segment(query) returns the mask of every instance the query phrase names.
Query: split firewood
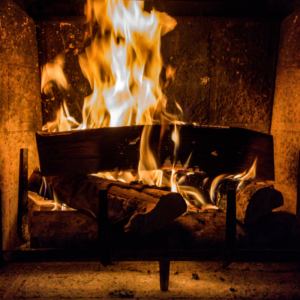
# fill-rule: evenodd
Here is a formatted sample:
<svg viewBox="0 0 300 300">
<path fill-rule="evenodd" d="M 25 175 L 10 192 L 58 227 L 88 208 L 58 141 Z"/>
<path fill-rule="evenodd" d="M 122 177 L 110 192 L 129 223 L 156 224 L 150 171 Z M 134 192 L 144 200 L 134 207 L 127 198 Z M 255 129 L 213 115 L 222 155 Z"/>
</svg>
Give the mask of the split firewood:
<svg viewBox="0 0 300 300">
<path fill-rule="evenodd" d="M 250 224 L 256 222 L 258 218 L 272 212 L 272 210 L 283 205 L 283 198 L 282 194 L 271 186 L 265 183 L 258 184 L 256 183 L 250 183 L 243 189 L 237 193 L 236 200 L 236 219 L 245 224 Z"/>
<path fill-rule="evenodd" d="M 150 232 L 163 227 L 178 217 L 186 212 L 187 206 L 184 199 L 179 194 L 144 186 L 140 184 L 130 184 L 99 178 L 95 176 L 60 176 L 56 177 L 48 177 L 47 180 L 60 201 L 64 202 L 69 206 L 96 218 L 98 217 L 99 197 L 99 190 L 107 189 L 108 195 L 108 216 L 111 224 L 124 220 L 129 221 L 126 226 L 126 231 Z"/>
<path fill-rule="evenodd" d="M 258 218 L 272 212 L 272 210 L 283 205 L 283 198 L 282 193 L 274 189 L 272 184 L 265 182 L 249 182 L 246 186 L 236 193 L 236 219 L 245 224 L 250 224 L 256 222 Z M 226 181 L 220 185 L 217 191 L 217 205 L 221 210 L 226 211 L 227 203 L 227 188 L 236 188 L 236 183 L 231 181 Z"/>
</svg>

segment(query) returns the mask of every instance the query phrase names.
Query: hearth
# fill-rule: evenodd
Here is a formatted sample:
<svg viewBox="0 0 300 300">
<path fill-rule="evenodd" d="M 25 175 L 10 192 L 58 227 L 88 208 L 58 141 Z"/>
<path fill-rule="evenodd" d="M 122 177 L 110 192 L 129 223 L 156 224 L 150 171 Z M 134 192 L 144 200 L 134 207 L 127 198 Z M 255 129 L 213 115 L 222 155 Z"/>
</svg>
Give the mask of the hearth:
<svg viewBox="0 0 300 300">
<path fill-rule="evenodd" d="M 139 63 L 131 69 L 135 78 L 130 78 L 127 92 L 117 102 L 129 97 L 134 103 L 138 87 L 150 100 L 151 104 L 141 112 L 131 103 L 131 113 L 118 112 L 114 117 L 106 99 L 99 120 L 89 111 L 95 104 L 95 86 L 110 99 L 119 94 L 119 89 L 109 90 L 112 80 L 123 84 L 123 77 L 109 75 L 107 69 L 118 62 L 125 38 L 116 18 L 115 61 L 104 51 L 108 61 L 97 58 L 99 77 L 88 64 L 98 55 L 90 46 L 99 42 L 100 48 L 112 39 L 109 35 L 111 20 L 88 27 L 83 16 L 83 3 L 79 2 L 75 5 L 56 3 L 51 8 L 45 3 L 39 5 L 28 0 L 18 1 L 21 8 L 9 0 L 4 0 L 3 20 L 4 45 L 0 47 L 1 75 L 4 83 L 0 109 L 4 117 L 0 129 L 3 138 L 0 148 L 4 154 L 1 160 L 0 187 L 2 191 L 3 250 L 11 250 L 23 243 L 20 239 L 26 238 L 21 226 L 26 218 L 27 167 L 30 175 L 36 167 L 40 167 L 44 185 L 49 184 L 55 193 L 55 203 L 49 200 L 47 205 L 61 205 L 60 200 L 78 210 L 58 211 L 45 211 L 44 204 L 29 200 L 31 243 L 34 248 L 84 248 L 84 255 L 98 255 L 98 242 L 102 247 L 101 261 L 107 265 L 111 259 L 160 259 L 161 289 L 168 289 L 169 259 L 213 259 L 221 257 L 230 262 L 235 254 L 235 259 L 244 259 L 243 254 L 256 256 L 258 248 L 263 252 L 259 260 L 265 258 L 267 248 L 277 249 L 274 259 L 287 247 L 291 258 L 299 245 L 290 241 L 299 237 L 299 229 L 295 215 L 271 211 L 284 203 L 283 210 L 295 214 L 299 208 L 297 201 L 297 170 L 299 131 L 297 127 L 297 74 L 300 32 L 297 25 L 299 10 L 289 15 L 289 7 L 283 5 L 282 15 L 271 4 L 254 2 L 246 7 L 234 6 L 225 1 L 222 12 L 216 3 L 208 4 L 201 1 L 146 1 L 145 8 L 149 12 L 153 4 L 159 12 L 168 12 L 176 21 L 157 12 L 164 33 L 174 28 L 161 39 L 162 63 L 158 70 L 149 66 L 148 61 L 154 60 L 158 41 L 152 44 L 143 40 L 145 33 L 137 35 L 147 53 L 144 66 L 138 65 L 144 54 L 132 46 L 132 59 Z M 131 190 L 135 193 L 144 193 L 158 199 L 150 210 L 139 204 L 133 209 L 133 200 L 120 194 L 112 193 L 111 189 Z M 121 200 L 132 210 L 110 227 L 112 198 Z M 251 215 L 261 198 L 268 199 L 270 192 L 274 198 L 264 206 L 262 215 Z M 80 187 L 88 193 L 97 190 L 89 199 L 94 199 L 92 205 L 82 206 L 84 192 L 77 194 L 75 187 Z M 64 70 L 63 80 L 59 84 L 52 73 L 53 69 Z M 56 237 L 69 225 L 75 229 L 65 239 Z M 164 217 L 169 203 L 177 203 L 170 218 Z M 50 230 L 38 231 L 41 223 L 49 223 Z M 90 252 L 79 244 L 83 242 L 96 249 Z M 31 253 L 12 252 L 15 259 Z M 235 251 L 236 229 L 238 233 L 237 246 L 247 251 Z M 114 126 L 134 125 L 130 127 L 106 128 L 109 124 Z M 279 219 L 289 224 L 285 229 L 279 224 Z M 39 71 L 42 79 L 42 95 L 40 94 Z M 77 204 L 65 201 L 72 195 Z M 224 236 L 214 237 L 217 228 Z M 12 31 L 20 32 L 9 40 Z M 22 147 L 21 160 L 18 168 L 19 152 Z M 93 11 L 89 18 L 97 17 L 97 12 Z M 139 220 L 132 231 L 135 216 Z M 246 191 L 235 195 L 235 189 Z M 72 217 L 73 226 L 65 220 Z M 22 9 L 34 17 L 34 22 Z M 153 225 L 153 220 L 158 220 L 159 226 Z M 126 225 L 129 232 L 120 231 Z M 278 244 L 285 243 L 279 252 Z M 102 85 L 108 85 L 108 90 L 102 89 Z M 138 160 L 147 156 L 149 161 Z M 108 230 L 112 235 L 108 243 Z M 273 228 L 279 229 L 276 237 Z M 187 210 L 188 216 L 181 217 Z"/>
</svg>

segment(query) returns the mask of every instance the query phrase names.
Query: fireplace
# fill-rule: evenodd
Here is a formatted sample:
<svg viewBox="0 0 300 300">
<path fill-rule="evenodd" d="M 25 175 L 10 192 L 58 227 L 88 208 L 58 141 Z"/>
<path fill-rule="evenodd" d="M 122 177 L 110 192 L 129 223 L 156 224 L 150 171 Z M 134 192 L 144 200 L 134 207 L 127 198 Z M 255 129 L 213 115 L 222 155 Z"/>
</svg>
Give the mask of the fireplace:
<svg viewBox="0 0 300 300">
<path fill-rule="evenodd" d="M 299 137 L 297 126 L 298 75 L 299 29 L 298 10 L 289 15 L 289 7 L 284 5 L 284 15 L 280 15 L 273 5 L 263 5 L 255 2 L 247 7 L 231 6 L 230 2 L 224 2 L 222 10 L 215 3 L 210 5 L 201 1 L 191 1 L 187 4 L 182 1 L 164 2 L 148 1 L 145 6 L 149 11 L 152 5 L 173 15 L 178 23 L 175 29 L 162 38 L 162 51 L 165 67 L 169 64 L 177 68 L 175 81 L 165 90 L 169 100 L 167 108 L 170 112 L 176 111 L 175 100 L 182 108 L 184 122 L 195 122 L 203 126 L 226 126 L 250 129 L 261 133 L 272 134 L 274 138 L 275 168 L 275 187 L 283 193 L 285 202 L 283 210 L 293 213 L 297 212 L 298 143 Z M 29 175 L 39 165 L 35 140 L 35 132 L 41 129 L 42 125 L 53 120 L 64 96 L 70 111 L 74 117 L 80 121 L 81 116 L 78 107 L 82 107 L 82 99 L 90 93 L 90 86 L 82 75 L 79 66 L 77 56 L 89 43 L 93 34 L 84 23 L 83 4 L 79 2 L 71 7 L 67 4 L 55 3 L 53 7 L 28 1 L 19 1 L 19 6 L 8 0 L 4 2 L 3 25 L 4 41 L 1 45 L 1 65 L 2 87 L 1 112 L 4 117 L 1 121 L 1 132 L 4 138 L 1 142 L 1 181 L 3 221 L 3 250 L 10 250 L 20 244 L 16 231 L 17 216 L 18 170 L 19 148 L 29 148 Z M 65 70 L 67 78 L 74 88 L 68 95 L 61 95 L 58 90 L 54 90 L 55 98 L 40 95 L 39 69 L 64 50 L 66 54 Z M 24 13 L 24 8 L 33 18 Z M 17 32 L 15 36 L 10 32 Z"/>
</svg>

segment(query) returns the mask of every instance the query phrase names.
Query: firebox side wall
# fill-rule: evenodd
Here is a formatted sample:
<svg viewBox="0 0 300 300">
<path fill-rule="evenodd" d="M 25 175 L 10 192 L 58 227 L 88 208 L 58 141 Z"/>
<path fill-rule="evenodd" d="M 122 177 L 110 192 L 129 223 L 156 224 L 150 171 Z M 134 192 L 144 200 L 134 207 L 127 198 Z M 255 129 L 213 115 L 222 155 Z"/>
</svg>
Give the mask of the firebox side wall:
<svg viewBox="0 0 300 300">
<path fill-rule="evenodd" d="M 285 200 L 284 209 L 289 212 L 296 213 L 297 207 L 297 182 L 300 144 L 300 10 L 298 10 L 282 21 L 280 35 L 276 81 L 271 132 L 274 138 L 275 160 L 275 172 L 276 188 L 282 192 Z M 299 202 L 298 204 L 298 216 L 299 214 Z"/>
<path fill-rule="evenodd" d="M 187 122 L 196 122 L 207 125 L 226 125 L 251 129 L 265 133 L 270 133 L 272 107 L 275 77 L 275 63 L 278 28 L 277 24 L 268 21 L 249 19 L 201 17 L 175 17 L 178 23 L 175 29 L 162 37 L 161 49 L 165 68 L 169 64 L 177 68 L 175 81 L 165 90 L 168 100 L 168 111 L 177 113 L 175 101 L 179 103 L 183 109 L 183 120 Z M 64 97 L 69 108 L 71 115 L 80 122 L 84 97 L 91 92 L 87 81 L 83 76 L 78 63 L 78 56 L 90 42 L 91 38 L 84 25 L 81 17 L 67 17 L 60 21 L 38 22 L 37 27 L 40 65 L 44 64 L 63 51 L 66 51 L 66 59 L 65 72 L 72 89 L 64 94 L 54 88 L 55 99 L 51 96 L 43 98 L 43 118 L 44 124 L 55 119 L 56 113 Z"/>
<path fill-rule="evenodd" d="M 3 246 L 4 250 L 12 249 L 20 243 L 17 234 L 18 181 L 19 157 L 20 148 L 29 148 L 29 175 L 39 163 L 35 139 L 35 132 L 41 129 L 42 123 L 39 70 L 38 65 L 36 33 L 36 26 L 34 21 L 12 1 L 6 0 L 1 0 L 0 3 L 0 30 L 1 34 L 0 45 L 0 162 L 0 188 L 2 192 L 3 230 Z"/>
</svg>

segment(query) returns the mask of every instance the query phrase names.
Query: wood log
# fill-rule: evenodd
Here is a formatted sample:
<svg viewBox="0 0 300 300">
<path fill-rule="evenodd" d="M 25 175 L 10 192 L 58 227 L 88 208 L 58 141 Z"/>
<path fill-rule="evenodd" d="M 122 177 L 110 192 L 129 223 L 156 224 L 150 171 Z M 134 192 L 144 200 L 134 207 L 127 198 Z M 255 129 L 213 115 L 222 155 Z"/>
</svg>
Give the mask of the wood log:
<svg viewBox="0 0 300 300">
<path fill-rule="evenodd" d="M 181 215 L 186 212 L 187 206 L 184 199 L 179 194 L 147 187 L 137 184 L 127 184 L 120 182 L 104 179 L 93 176 L 60 176 L 58 177 L 47 177 L 48 181 L 60 200 L 64 202 L 71 207 L 88 214 L 94 218 L 98 218 L 99 196 L 99 190 L 107 189 L 108 195 L 108 215 L 110 223 L 113 224 L 125 220 L 129 221 L 126 227 L 126 231 L 136 231 L 145 233 L 154 231 L 163 227 Z"/>
<path fill-rule="evenodd" d="M 283 198 L 282 194 L 278 191 L 274 189 L 272 183 L 264 182 L 247 182 L 241 190 L 237 192 L 236 199 L 236 217 L 241 223 L 246 224 L 251 224 L 257 221 L 259 217 L 263 216 L 269 213 L 274 209 L 283 205 Z M 236 188 L 236 182 L 234 182 L 229 180 L 224 182 L 218 187 L 217 192 L 217 205 L 222 211 L 226 211 L 227 203 L 227 188 Z"/>
<path fill-rule="evenodd" d="M 269 214 L 274 209 L 283 205 L 283 198 L 282 194 L 271 186 L 267 184 L 262 184 L 250 183 L 243 189 L 237 193 L 236 200 L 236 219 L 245 224 L 251 224 L 256 222 L 259 217 Z"/>
<path fill-rule="evenodd" d="M 124 233 L 123 228 L 119 226 L 112 229 L 110 237 L 113 251 L 146 251 L 166 249 L 179 250 L 188 250 L 223 249 L 225 245 L 225 232 L 226 214 L 220 211 L 214 212 L 205 212 L 197 213 L 181 216 L 157 232 L 145 235 L 131 232 Z M 30 224 L 31 244 L 31 248 L 64 248 L 89 249 L 97 245 L 98 229 L 96 220 L 89 216 L 78 211 L 42 211 L 34 202 L 30 206 L 31 200 L 29 199 Z M 253 247 L 261 249 L 278 248 L 295 248 L 299 249 L 300 233 L 300 226 L 296 216 L 285 212 L 273 212 L 260 218 L 258 222 L 247 226 L 237 223 L 237 248 L 244 249 L 253 249 Z M 31 208 L 39 210 L 31 212 Z"/>
<path fill-rule="evenodd" d="M 140 141 L 143 126 L 105 128 L 65 132 L 53 133 L 38 132 L 36 136 L 42 175 L 47 176 L 73 174 L 90 174 L 104 171 L 137 169 L 139 158 Z M 273 136 L 241 128 L 217 127 L 204 127 L 185 125 L 180 128 L 179 133 L 180 144 L 176 154 L 178 160 L 185 164 L 192 151 L 189 167 L 199 167 L 202 171 L 206 172 L 208 177 L 214 177 L 225 173 L 238 174 L 249 168 L 257 156 L 258 162 L 257 173 L 257 180 L 274 180 L 274 167 Z M 174 143 L 171 136 L 174 126 L 170 125 L 167 131 L 161 136 L 161 125 L 153 125 L 152 127 L 149 145 L 152 152 L 156 159 L 159 168 L 161 168 L 168 157 L 173 159 Z"/>
<path fill-rule="evenodd" d="M 31 248 L 54 248 L 89 249 L 89 247 L 97 245 L 98 231 L 97 221 L 85 214 L 76 210 L 58 211 L 53 211 L 51 205 L 47 206 L 41 206 L 35 201 L 32 200 L 38 196 L 32 193 L 29 197 L 29 203 L 28 207 L 29 215 L 29 224 L 28 224 L 30 236 L 30 244 Z M 46 203 L 48 201 L 41 201 Z"/>
<path fill-rule="evenodd" d="M 110 239 L 114 250 L 141 250 L 162 249 L 194 249 L 219 248 L 224 246 L 225 238 L 225 221 L 226 217 L 225 213 L 219 211 L 217 212 L 207 212 L 181 216 L 160 230 L 146 235 L 133 232 L 124 232 L 122 227 L 116 225 L 111 231 Z M 51 248 L 86 249 L 93 247 L 97 244 L 98 230 L 97 221 L 93 218 L 84 213 L 77 211 L 52 211 L 48 208 L 39 206 L 29 198 L 29 220 L 30 242 L 32 248 Z M 237 224 L 238 236 L 241 241 L 247 240 L 246 234 L 241 227 Z"/>
</svg>

